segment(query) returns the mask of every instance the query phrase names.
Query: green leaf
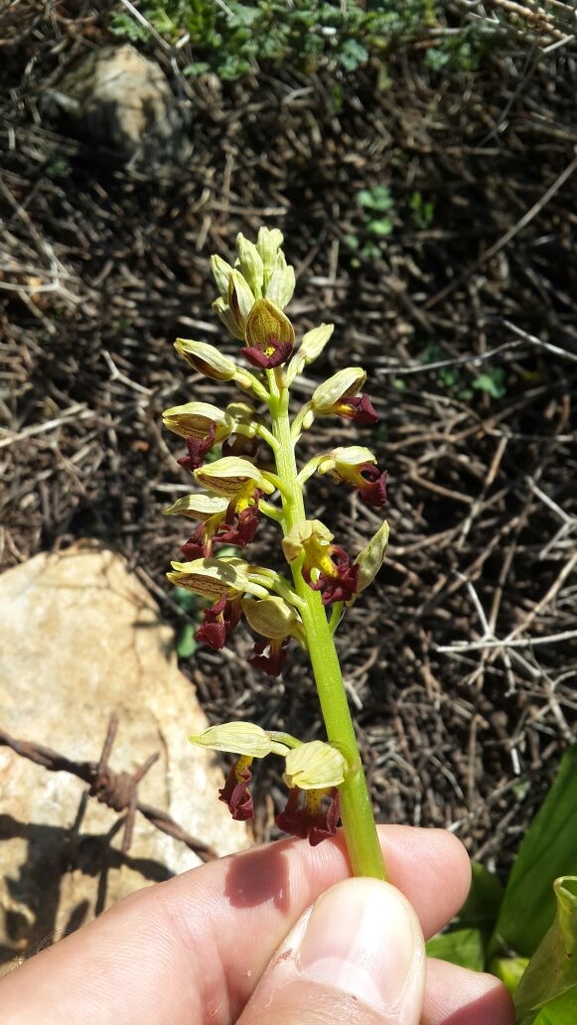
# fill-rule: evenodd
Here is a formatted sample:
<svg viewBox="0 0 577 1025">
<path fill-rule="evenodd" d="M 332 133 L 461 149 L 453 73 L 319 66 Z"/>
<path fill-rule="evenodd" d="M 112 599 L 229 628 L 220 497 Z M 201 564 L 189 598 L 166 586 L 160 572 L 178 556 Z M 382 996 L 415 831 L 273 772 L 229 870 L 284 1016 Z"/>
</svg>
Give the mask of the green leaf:
<svg viewBox="0 0 577 1025">
<path fill-rule="evenodd" d="M 179 587 L 175 587 L 172 593 L 173 600 L 178 607 L 187 612 L 196 610 L 203 604 L 199 596 L 188 590 Z"/>
<path fill-rule="evenodd" d="M 368 189 L 362 189 L 356 194 L 357 202 L 364 210 L 374 210 L 380 212 L 386 212 L 392 207 L 393 201 L 389 188 L 385 185 L 376 185 Z"/>
<path fill-rule="evenodd" d="M 389 218 L 381 218 L 383 219 L 372 220 L 368 223 L 368 227 L 373 234 L 381 236 L 385 236 L 391 233 L 393 229 L 393 224 Z"/>
<path fill-rule="evenodd" d="M 539 1012 L 538 1016 L 534 1020 L 534 1025 L 575 1025 L 577 1014 L 577 997 L 574 991 L 569 991 Z"/>
<path fill-rule="evenodd" d="M 484 971 L 485 961 L 482 936 L 480 930 L 473 928 L 465 928 L 452 931 L 434 937 L 426 943 L 426 951 L 428 956 L 438 958 L 463 967 L 478 971 Z"/>
<path fill-rule="evenodd" d="M 179 657 L 184 659 L 191 658 L 194 654 L 197 648 L 197 643 L 195 637 L 195 627 L 188 623 L 182 626 L 179 631 L 176 643 L 176 650 Z"/>
<path fill-rule="evenodd" d="M 491 398 L 498 399 L 504 397 L 506 393 L 506 388 L 504 383 L 505 377 L 505 370 L 501 367 L 496 367 L 489 373 L 480 374 L 472 383 L 472 387 L 477 390 L 483 391 L 488 394 Z"/>
<path fill-rule="evenodd" d="M 546 1007 L 551 1022 L 556 1024 L 563 1009 L 562 997 L 568 999 L 573 1009 L 572 1023 L 576 1020 L 577 1006 L 577 876 L 558 878 L 553 885 L 557 904 L 555 923 L 547 933 L 530 962 L 517 988 L 514 999 L 519 1025 L 531 1025 L 536 1019 L 541 1008 Z"/>
<path fill-rule="evenodd" d="M 514 994 L 525 971 L 529 963 L 527 958 L 516 957 L 514 958 L 497 958 L 492 960 L 489 966 L 490 971 L 498 978 L 502 980 L 511 994 Z"/>
<path fill-rule="evenodd" d="M 567 751 L 562 759 L 558 774 L 544 802 L 525 836 L 512 870 L 501 906 L 494 934 L 491 941 L 492 952 L 496 955 L 503 953 L 531 957 L 555 918 L 554 880 L 563 875 L 577 875 L 577 744 L 573 744 Z"/>
<path fill-rule="evenodd" d="M 483 865 L 479 863 L 472 863 L 472 881 L 470 890 L 466 901 L 458 915 L 459 926 L 463 928 L 477 928 L 487 937 L 493 932 L 503 897 L 504 890 L 500 880 Z"/>
<path fill-rule="evenodd" d="M 343 43 L 338 56 L 339 61 L 345 70 L 351 72 L 355 70 L 366 63 L 369 58 L 369 54 L 366 48 L 356 40 L 352 39 L 348 39 Z"/>
</svg>

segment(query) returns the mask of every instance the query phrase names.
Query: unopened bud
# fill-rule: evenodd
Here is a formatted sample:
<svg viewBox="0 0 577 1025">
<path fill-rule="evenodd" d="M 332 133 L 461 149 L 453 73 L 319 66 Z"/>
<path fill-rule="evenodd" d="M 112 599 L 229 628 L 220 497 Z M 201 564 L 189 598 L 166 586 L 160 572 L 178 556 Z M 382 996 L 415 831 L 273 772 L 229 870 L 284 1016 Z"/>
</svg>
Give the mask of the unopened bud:
<svg viewBox="0 0 577 1025">
<path fill-rule="evenodd" d="M 263 226 L 259 230 L 256 243 L 258 251 L 263 263 L 265 285 L 267 284 L 276 262 L 277 254 L 283 242 L 283 237 L 282 232 L 278 229 L 269 229 Z"/>
<path fill-rule="evenodd" d="M 246 322 L 255 301 L 255 297 L 249 285 L 240 271 L 234 269 L 229 279 L 229 284 L 228 303 L 230 311 L 238 331 L 237 337 L 244 338 L 244 334 L 246 329 Z"/>
<path fill-rule="evenodd" d="M 295 272 L 292 266 L 287 264 L 283 250 L 279 251 L 273 271 L 264 291 L 266 298 L 275 303 L 280 309 L 284 309 L 288 304 L 292 298 L 295 288 Z"/>
<path fill-rule="evenodd" d="M 227 262 L 217 255 L 211 256 L 211 269 L 220 295 L 224 300 L 228 299 L 229 278 L 232 273 L 234 268 Z"/>
<path fill-rule="evenodd" d="M 357 591 L 360 592 L 370 585 L 381 568 L 384 560 L 389 538 L 389 523 L 385 520 L 379 529 L 355 559 L 355 563 L 359 566 L 357 581 Z"/>
<path fill-rule="evenodd" d="M 237 370 L 235 363 L 230 359 L 222 354 L 215 346 L 205 343 L 182 339 L 177 339 L 175 347 L 178 353 L 183 356 L 192 368 L 213 380 L 228 381 L 235 377 Z"/>
<path fill-rule="evenodd" d="M 289 385 L 302 372 L 304 368 L 315 360 L 321 353 L 333 334 L 335 324 L 327 324 L 323 323 L 305 334 L 298 350 L 293 357 L 287 371 L 287 381 Z"/>
<path fill-rule="evenodd" d="M 255 298 L 261 298 L 264 280 L 264 267 L 262 259 L 256 245 L 248 240 L 239 232 L 236 239 L 236 243 L 238 255 L 238 263 L 241 272 L 252 291 Z"/>
</svg>

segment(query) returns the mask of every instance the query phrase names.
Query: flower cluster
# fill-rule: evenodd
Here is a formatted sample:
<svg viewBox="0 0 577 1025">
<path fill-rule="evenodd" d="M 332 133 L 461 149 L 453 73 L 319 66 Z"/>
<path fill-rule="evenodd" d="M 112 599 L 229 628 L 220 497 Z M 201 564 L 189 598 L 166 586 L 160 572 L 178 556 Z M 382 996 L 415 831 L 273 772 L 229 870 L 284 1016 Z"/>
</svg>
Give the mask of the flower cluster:
<svg viewBox="0 0 577 1025">
<path fill-rule="evenodd" d="M 165 511 L 194 521 L 194 530 L 181 548 L 183 561 L 173 563 L 169 580 L 209 600 L 196 638 L 215 649 L 221 648 L 242 617 L 257 636 L 250 663 L 273 676 L 282 673 L 291 640 L 310 652 L 316 641 L 311 635 L 310 612 L 315 602 L 329 608 L 330 631 L 336 629 L 343 603 L 352 603 L 375 576 L 383 563 L 388 537 L 386 521 L 353 561 L 323 522 L 305 517 L 304 494 L 307 481 L 315 472 L 353 489 L 367 505 L 378 509 L 386 503 L 385 473 L 378 469 L 373 452 L 361 446 L 338 447 L 315 457 L 298 471 L 294 451 L 303 432 L 311 429 L 317 418 L 338 417 L 364 425 L 374 425 L 378 415 L 363 388 L 367 376 L 361 367 L 345 367 L 320 384 L 290 419 L 290 388 L 296 377 L 324 350 L 334 326 L 324 323 L 306 333 L 299 342 L 285 310 L 295 288 L 295 270 L 285 262 L 280 231 L 261 228 L 255 245 L 239 234 L 234 266 L 215 255 L 211 266 L 219 294 L 212 307 L 228 331 L 240 344 L 235 358 L 223 353 L 219 347 L 191 340 L 177 339 L 176 349 L 195 371 L 217 382 L 235 382 L 245 397 L 222 408 L 207 402 L 194 401 L 167 409 L 163 416 L 166 427 L 185 441 L 186 453 L 178 462 L 191 474 L 196 488 Z M 332 791 L 340 781 L 310 786 L 289 783 L 289 802 L 277 821 L 282 828 L 315 842 L 337 825 L 338 804 Z M 278 522 L 283 535 L 282 549 L 289 571 L 289 577 L 222 551 L 221 545 L 243 549 L 253 541 L 263 516 Z M 248 793 L 251 760 L 257 752 L 231 747 L 239 756 L 221 795 L 237 819 L 252 815 L 252 801 Z M 288 744 L 287 760 L 285 779 L 298 779 L 289 765 L 307 745 Z"/>
<path fill-rule="evenodd" d="M 191 736 L 189 741 L 198 746 L 236 754 L 237 758 L 228 775 L 224 786 L 219 792 L 219 798 L 226 803 L 234 819 L 247 820 L 253 817 L 253 800 L 248 787 L 252 778 L 251 767 L 253 760 L 273 753 L 285 759 L 284 781 L 288 789 L 288 797 L 285 809 L 276 816 L 277 827 L 292 835 L 307 840 L 314 846 L 335 832 L 339 817 L 338 786 L 344 782 L 347 770 L 345 759 L 335 747 L 320 741 L 302 743 L 287 734 L 265 730 L 255 724 L 242 722 L 231 722 L 210 728 L 201 734 Z"/>
</svg>

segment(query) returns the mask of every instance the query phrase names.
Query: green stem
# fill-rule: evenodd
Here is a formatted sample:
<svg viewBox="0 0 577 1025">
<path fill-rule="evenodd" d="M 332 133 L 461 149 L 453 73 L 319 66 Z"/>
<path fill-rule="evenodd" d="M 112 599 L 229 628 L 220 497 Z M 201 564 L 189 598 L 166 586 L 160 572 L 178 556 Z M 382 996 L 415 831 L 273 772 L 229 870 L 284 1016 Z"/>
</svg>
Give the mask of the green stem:
<svg viewBox="0 0 577 1025">
<path fill-rule="evenodd" d="M 344 755 L 350 768 L 347 778 L 340 787 L 341 817 L 353 874 L 385 879 L 386 875 L 367 786 L 334 640 L 320 594 L 306 583 L 299 568 L 293 568 L 294 587 L 303 602 L 300 612 L 305 628 L 311 661 L 328 739 Z M 281 372 L 268 372 L 270 395 L 270 409 L 274 435 L 278 443 L 275 453 L 277 473 L 283 482 L 283 517 L 282 526 L 284 534 L 306 520 L 303 491 L 298 476 L 288 410 L 289 391 Z"/>
</svg>

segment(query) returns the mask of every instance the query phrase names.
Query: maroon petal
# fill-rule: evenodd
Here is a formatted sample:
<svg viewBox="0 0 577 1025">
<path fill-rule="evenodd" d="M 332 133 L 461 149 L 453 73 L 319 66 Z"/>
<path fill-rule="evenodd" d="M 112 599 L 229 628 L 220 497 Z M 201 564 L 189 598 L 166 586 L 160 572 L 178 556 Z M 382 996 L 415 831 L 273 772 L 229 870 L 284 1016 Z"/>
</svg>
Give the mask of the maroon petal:
<svg viewBox="0 0 577 1025">
<path fill-rule="evenodd" d="M 350 564 L 350 557 L 340 546 L 330 545 L 330 551 L 333 561 L 334 572 L 321 572 L 316 582 L 307 581 L 312 589 L 321 591 L 323 606 L 334 602 L 347 601 L 354 597 L 358 592 L 358 582 L 359 568 L 358 564 Z"/>
<path fill-rule="evenodd" d="M 205 529 L 204 524 L 200 524 L 188 540 L 180 549 L 186 561 L 193 561 L 194 559 L 210 557 L 211 552 L 211 546 L 204 533 Z"/>
<path fill-rule="evenodd" d="M 234 506 L 234 501 L 230 503 L 226 516 L 226 526 L 221 527 L 214 538 L 214 543 L 227 543 L 243 547 L 252 542 L 256 534 L 260 520 L 260 512 L 258 506 L 258 500 L 261 494 L 257 489 L 253 496 L 253 503 L 236 514 Z"/>
<path fill-rule="evenodd" d="M 240 598 L 232 599 L 223 596 L 205 611 L 203 622 L 195 636 L 197 640 L 202 641 L 215 650 L 219 650 L 223 647 L 228 634 L 232 631 L 239 621 L 241 613 Z"/>
<path fill-rule="evenodd" d="M 321 797 L 318 792 L 312 791 L 303 792 L 296 788 L 290 788 L 286 807 L 276 818 L 276 825 L 285 832 L 302 839 L 308 838 L 310 845 L 315 846 L 323 840 L 335 834 L 340 812 L 338 791 L 335 787 Z"/>
<path fill-rule="evenodd" d="M 280 341 L 274 338 L 268 338 L 265 345 L 261 346 L 257 345 L 247 346 L 242 350 L 244 355 L 250 364 L 261 369 L 271 369 L 280 365 L 287 361 L 291 355 L 294 347 L 290 341 Z"/>
<path fill-rule="evenodd" d="M 338 414 L 346 418 L 361 424 L 374 424 L 378 422 L 378 416 L 368 396 L 364 392 L 361 395 L 342 399 L 335 407 Z"/>
<path fill-rule="evenodd" d="M 228 805 L 233 819 L 241 821 L 252 819 L 253 815 L 253 799 L 248 789 L 249 784 L 252 778 L 252 774 L 248 766 L 242 767 L 238 761 L 230 770 L 223 788 L 219 790 L 219 799 Z"/>
<path fill-rule="evenodd" d="M 381 507 L 385 505 L 387 501 L 386 482 L 386 471 L 382 472 L 375 465 L 367 462 L 360 467 L 359 477 L 362 483 L 356 485 L 356 488 L 367 505 L 374 507 Z"/>
<path fill-rule="evenodd" d="M 256 642 L 253 651 L 253 656 L 248 660 L 251 665 L 262 670 L 272 676 L 279 676 L 288 658 L 286 647 L 289 640 L 289 636 L 280 640 L 266 640 L 263 642 Z"/>
<path fill-rule="evenodd" d="M 188 452 L 187 455 L 177 460 L 180 465 L 192 472 L 196 469 L 203 465 L 204 459 L 208 451 L 213 447 L 216 430 L 215 424 L 211 423 L 206 438 L 187 437 L 185 440 Z"/>
</svg>

